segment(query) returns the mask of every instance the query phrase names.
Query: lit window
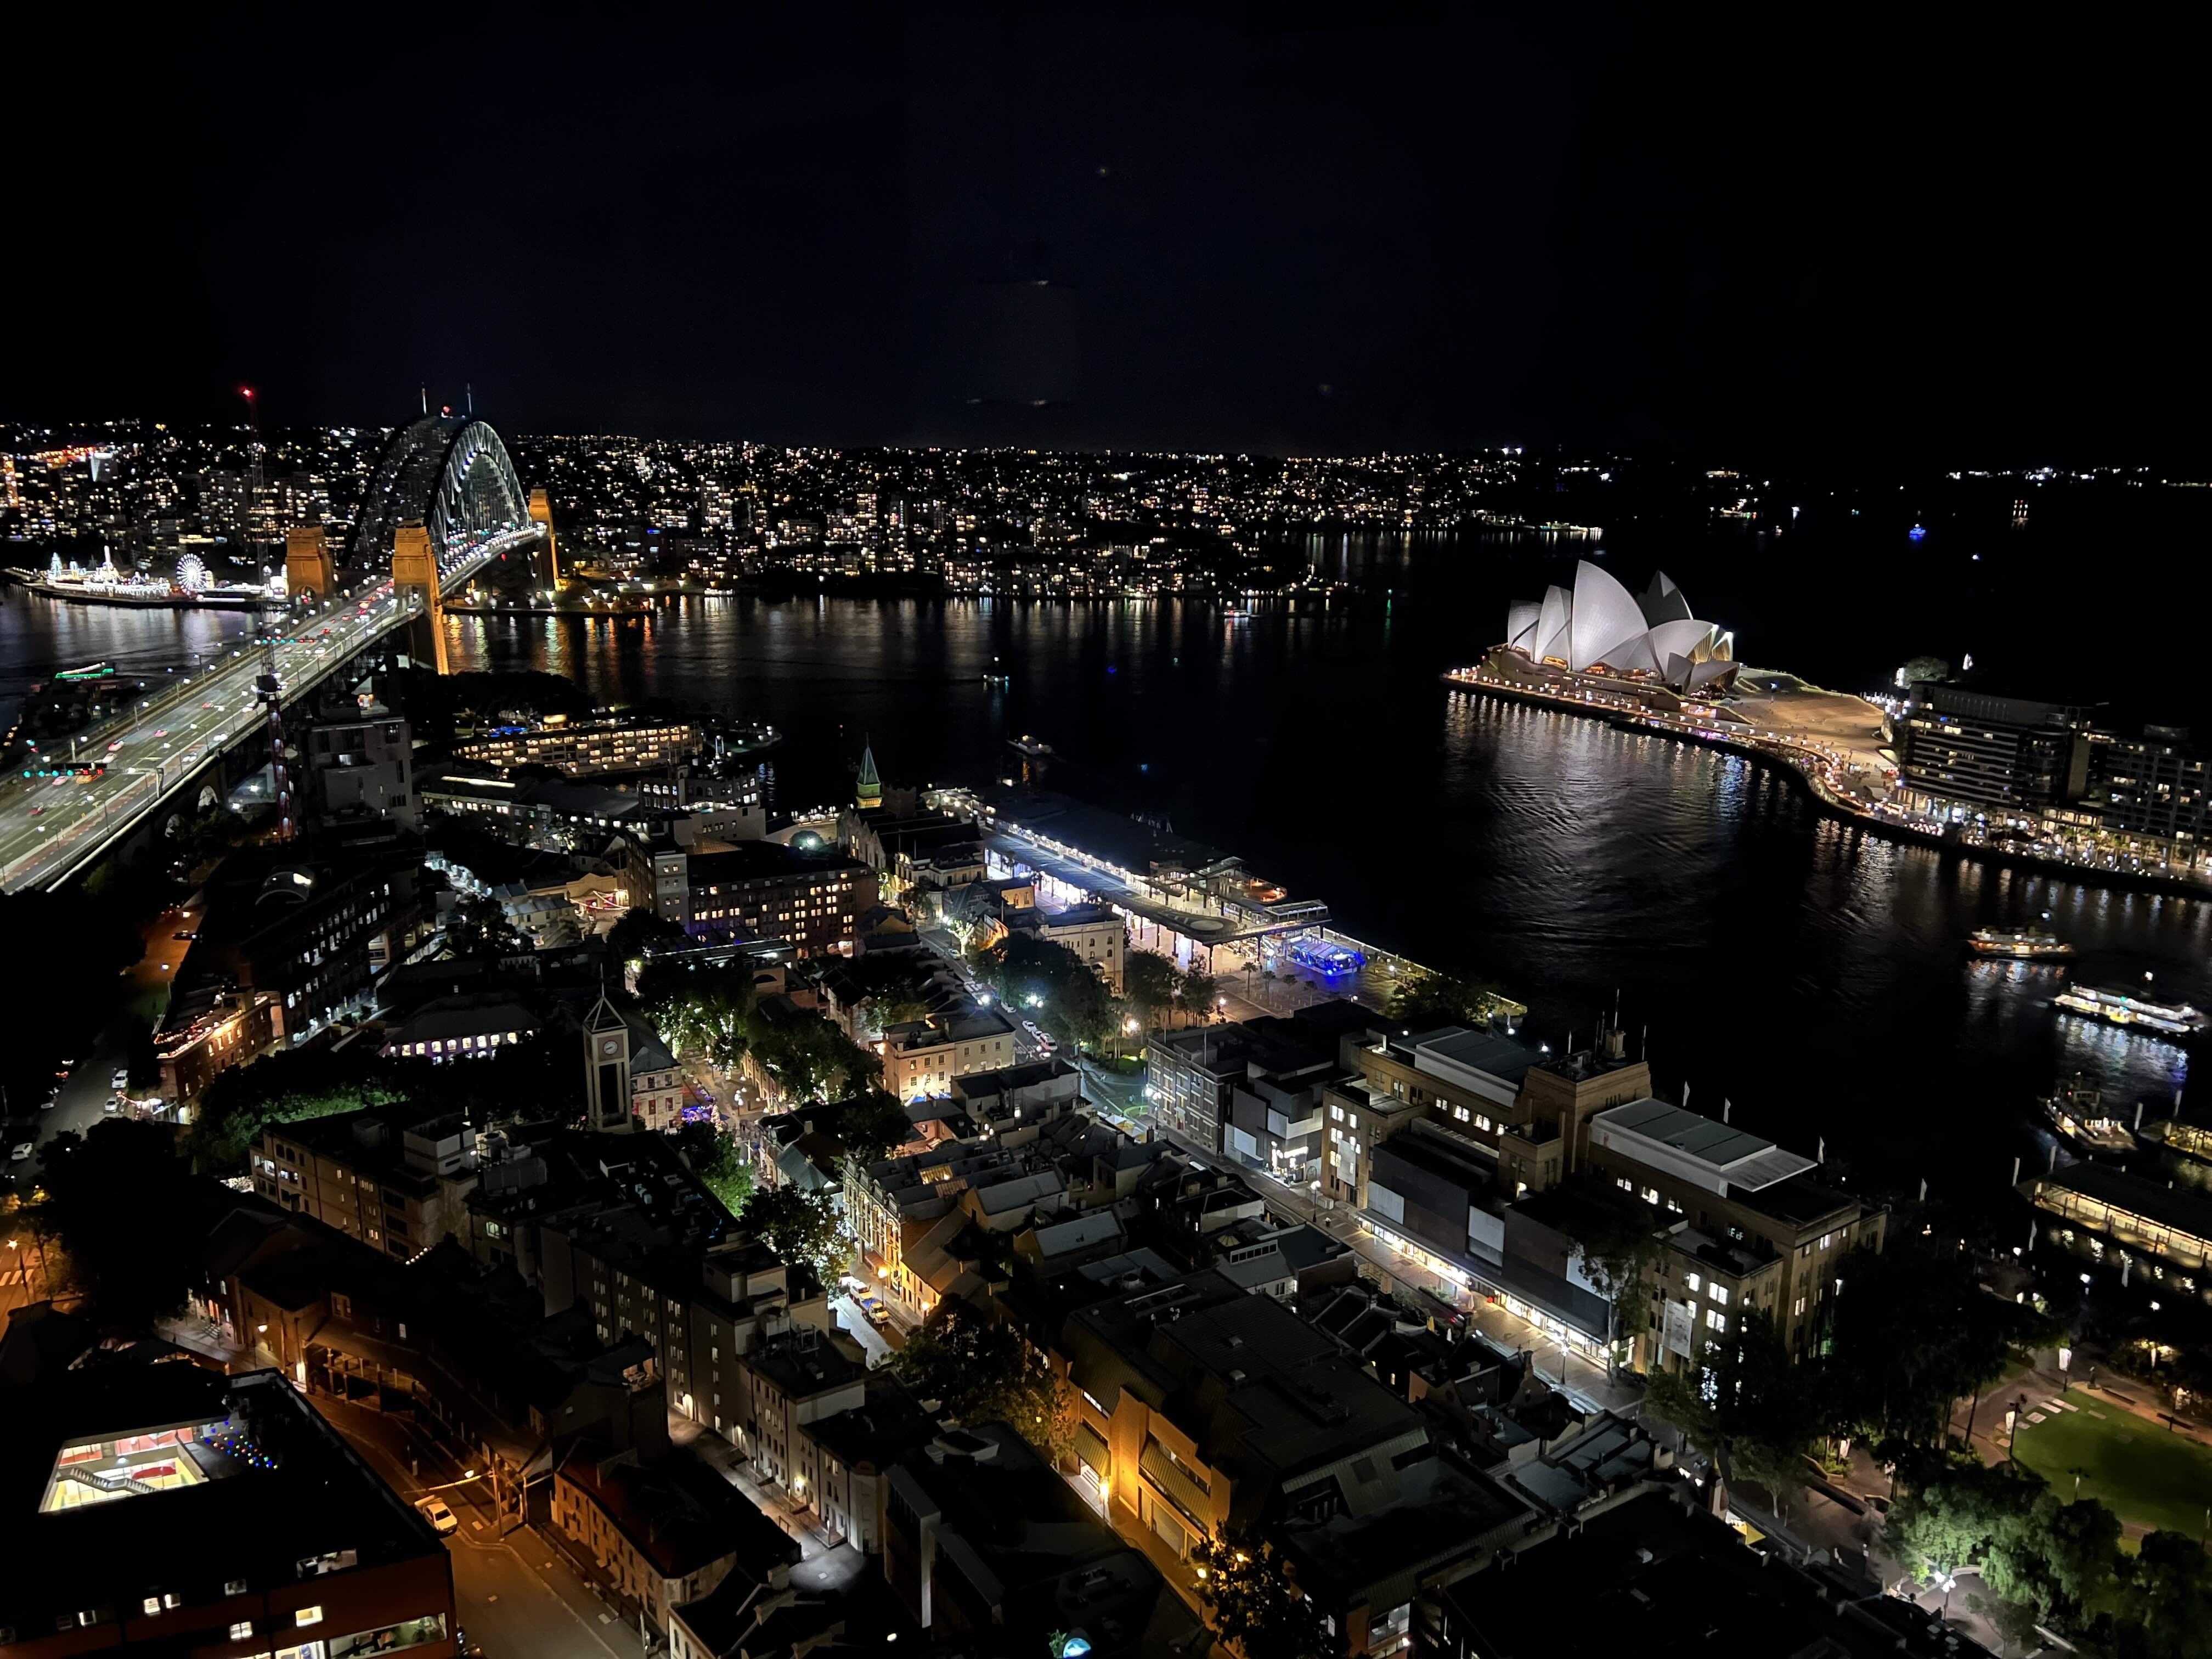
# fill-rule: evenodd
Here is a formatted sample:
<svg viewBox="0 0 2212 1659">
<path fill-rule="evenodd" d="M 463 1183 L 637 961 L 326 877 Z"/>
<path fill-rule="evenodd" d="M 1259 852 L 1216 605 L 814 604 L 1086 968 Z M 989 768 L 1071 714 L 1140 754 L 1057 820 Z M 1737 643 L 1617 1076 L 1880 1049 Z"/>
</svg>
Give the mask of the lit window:
<svg viewBox="0 0 2212 1659">
<path fill-rule="evenodd" d="M 250 1638 L 253 1633 L 253 1627 L 251 1620 L 233 1622 L 229 1627 L 229 1638 L 233 1640 L 243 1640 Z"/>
<path fill-rule="evenodd" d="M 322 1621 L 324 1609 L 319 1605 L 300 1608 L 295 1614 L 295 1624 L 301 1627 L 309 1626 Z"/>
<path fill-rule="evenodd" d="M 1708 1294 L 1714 1302 L 1723 1306 L 1727 1305 L 1731 1298 L 1727 1287 L 1717 1282 L 1708 1285 Z"/>
<path fill-rule="evenodd" d="M 156 1596 L 150 1595 L 143 1598 L 142 1605 L 143 1613 L 149 1615 L 156 1613 L 161 1611 L 161 1606 L 160 1599 Z"/>
<path fill-rule="evenodd" d="M 1717 1332 L 1724 1333 L 1728 1328 L 1728 1317 L 1715 1309 L 1707 1309 L 1706 1313 L 1706 1323 L 1708 1328 Z"/>
<path fill-rule="evenodd" d="M 1695 1293 L 1701 1288 L 1701 1276 L 1695 1273 L 1689 1273 L 1685 1275 L 1686 1285 L 1690 1292 Z"/>
</svg>

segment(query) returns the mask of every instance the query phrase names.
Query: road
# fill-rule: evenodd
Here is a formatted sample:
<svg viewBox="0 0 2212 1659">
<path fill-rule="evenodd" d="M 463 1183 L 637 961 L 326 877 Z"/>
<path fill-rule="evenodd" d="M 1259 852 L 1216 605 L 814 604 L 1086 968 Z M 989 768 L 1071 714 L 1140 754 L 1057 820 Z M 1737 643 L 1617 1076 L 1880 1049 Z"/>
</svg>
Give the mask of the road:
<svg viewBox="0 0 2212 1659">
<path fill-rule="evenodd" d="M 447 1541 L 452 1559 L 458 1617 L 471 1639 L 495 1659 L 639 1659 L 641 1646 L 636 1626 L 610 1607 L 533 1528 L 523 1526 L 504 1533 L 481 1480 L 471 1481 L 441 1454 L 414 1452 L 423 1473 L 409 1469 L 410 1443 L 402 1425 L 384 1414 L 318 1396 L 313 1404 L 404 1498 L 412 1503 L 434 1486 L 461 1523 Z"/>
<path fill-rule="evenodd" d="M 55 1079 L 58 1092 L 53 1106 L 40 1109 L 34 1102 L 10 1103 L 3 1157 L 27 1138 L 41 1146 L 64 1130 L 82 1134 L 113 1112 L 112 1073 L 131 1062 L 136 1035 L 155 1022 L 166 1001 L 166 989 L 190 945 L 173 935 L 190 929 L 201 912 L 197 897 L 179 908 L 164 912 L 145 926 L 146 954 L 123 974 L 124 984 L 112 1022 L 82 1054 L 68 1056 L 76 1062 L 66 1079 Z M 36 1152 L 27 1160 L 0 1163 L 0 1182 L 12 1183 L 15 1190 L 27 1192 L 42 1167 Z M 133 1086 L 132 1095 L 143 1098 L 151 1094 L 150 1087 Z"/>
<path fill-rule="evenodd" d="M 26 778 L 20 769 L 0 783 L 0 888 L 10 892 L 60 879 L 265 719 L 255 684 L 267 665 L 261 637 L 135 704 L 128 713 L 76 737 L 61 760 L 105 762 L 100 775 Z M 411 616 L 417 600 L 396 596 L 388 576 L 347 590 L 314 608 L 264 617 L 271 628 L 281 628 L 276 670 L 288 695 L 305 689 Z M 459 542 L 441 563 L 448 592 L 465 584 L 507 548 L 536 536 L 535 527 Z"/>
</svg>

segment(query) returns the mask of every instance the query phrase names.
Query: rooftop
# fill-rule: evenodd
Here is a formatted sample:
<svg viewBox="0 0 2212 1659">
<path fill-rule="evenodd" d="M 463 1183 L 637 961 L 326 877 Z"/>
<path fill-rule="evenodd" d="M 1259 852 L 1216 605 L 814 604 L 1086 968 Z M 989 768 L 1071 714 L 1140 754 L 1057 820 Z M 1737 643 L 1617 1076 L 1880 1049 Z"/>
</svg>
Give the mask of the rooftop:
<svg viewBox="0 0 2212 1659">
<path fill-rule="evenodd" d="M 867 866 L 835 850 L 807 851 L 778 842 L 763 840 L 744 842 L 728 850 L 690 855 L 687 864 L 687 879 L 693 889 L 754 880 L 863 871 Z"/>
<path fill-rule="evenodd" d="M 9 1567 L 0 1577 L 0 1626 L 48 1633 L 88 1608 L 131 1626 L 146 1595 L 173 1591 L 194 1604 L 218 1601 L 210 1587 L 241 1579 L 252 1588 L 255 1605 L 307 1577 L 443 1553 L 437 1534 L 310 1406 L 283 1374 L 271 1370 L 228 1377 L 184 1362 L 65 1371 L 55 1380 L 10 1394 L 11 1431 L 0 1454 L 0 1513 L 9 1516 Z"/>
<path fill-rule="evenodd" d="M 1649 1097 L 1599 1112 L 1591 1120 L 1592 1139 L 1608 1145 L 1607 1137 L 1621 1136 L 1664 1147 L 1674 1158 L 1660 1161 L 1691 1164 L 1735 1191 L 1758 1191 L 1815 1167 L 1814 1160 L 1780 1148 L 1769 1140 L 1681 1107 Z"/>
<path fill-rule="evenodd" d="M 589 1439 L 572 1445 L 558 1474 L 586 1494 L 664 1577 L 684 1577 L 731 1555 L 756 1570 L 770 1563 L 796 1564 L 801 1547 L 729 1481 L 686 1449 L 675 1448 L 647 1464 Z"/>
</svg>

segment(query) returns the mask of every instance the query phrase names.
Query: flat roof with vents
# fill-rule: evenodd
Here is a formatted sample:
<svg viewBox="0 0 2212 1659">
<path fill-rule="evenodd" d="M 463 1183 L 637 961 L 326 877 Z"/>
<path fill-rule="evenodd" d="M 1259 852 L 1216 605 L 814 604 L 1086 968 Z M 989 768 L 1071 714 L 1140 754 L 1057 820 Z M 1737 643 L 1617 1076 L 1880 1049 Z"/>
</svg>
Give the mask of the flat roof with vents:
<svg viewBox="0 0 2212 1659">
<path fill-rule="evenodd" d="M 1771 1141 L 1679 1106 L 1649 1097 L 1597 1113 L 1590 1121 L 1592 1143 L 1611 1148 L 1655 1168 L 1668 1170 L 1716 1193 L 1760 1190 L 1815 1167 L 1814 1160 L 1780 1148 Z"/>
</svg>

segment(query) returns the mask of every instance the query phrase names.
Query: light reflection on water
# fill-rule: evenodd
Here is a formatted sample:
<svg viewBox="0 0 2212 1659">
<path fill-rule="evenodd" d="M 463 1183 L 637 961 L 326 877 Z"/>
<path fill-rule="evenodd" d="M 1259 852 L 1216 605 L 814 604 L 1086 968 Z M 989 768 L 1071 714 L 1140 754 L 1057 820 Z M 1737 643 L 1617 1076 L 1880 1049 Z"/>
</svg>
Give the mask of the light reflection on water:
<svg viewBox="0 0 2212 1659">
<path fill-rule="evenodd" d="M 2048 1004 L 2060 969 L 1971 961 L 1963 940 L 1972 927 L 2042 921 L 2080 948 L 2063 972 L 2096 984 L 2138 984 L 2148 969 L 2162 992 L 2212 1008 L 2212 908 L 2200 901 L 2103 890 L 1888 842 L 1819 815 L 1790 783 L 1738 757 L 1443 688 L 1435 677 L 1479 647 L 1485 626 L 1469 606 L 1399 595 L 1389 603 L 1260 614 L 1234 623 L 1200 604 L 695 599 L 633 618 L 454 617 L 448 623 L 458 665 L 549 668 L 609 696 L 672 696 L 771 720 L 792 735 L 774 757 L 787 804 L 842 799 L 865 733 L 893 782 L 982 779 L 1012 769 L 1006 738 L 1034 732 L 1070 758 L 1053 781 L 1108 804 L 1157 812 L 1303 895 L 1327 897 L 1346 931 L 1499 982 L 1532 1004 L 1544 1035 L 1587 1034 L 1619 991 L 1634 1043 L 1644 1027 L 1662 1090 L 1691 1083 L 1696 1106 L 1731 1099 L 1738 1123 L 1938 1184 L 2002 1182 L 2038 1096 L 2078 1070 L 2128 1109 L 2148 1097 L 2154 1117 L 2187 1073 L 2180 1048 L 2057 1014 Z M 13 681 L 96 656 L 156 668 L 242 620 L 67 608 L 15 593 L 0 608 L 0 646 Z M 983 684 L 995 656 L 1014 678 L 1011 689 Z M 1528 573 L 1507 570 L 1495 585 L 1517 592 Z"/>
</svg>

